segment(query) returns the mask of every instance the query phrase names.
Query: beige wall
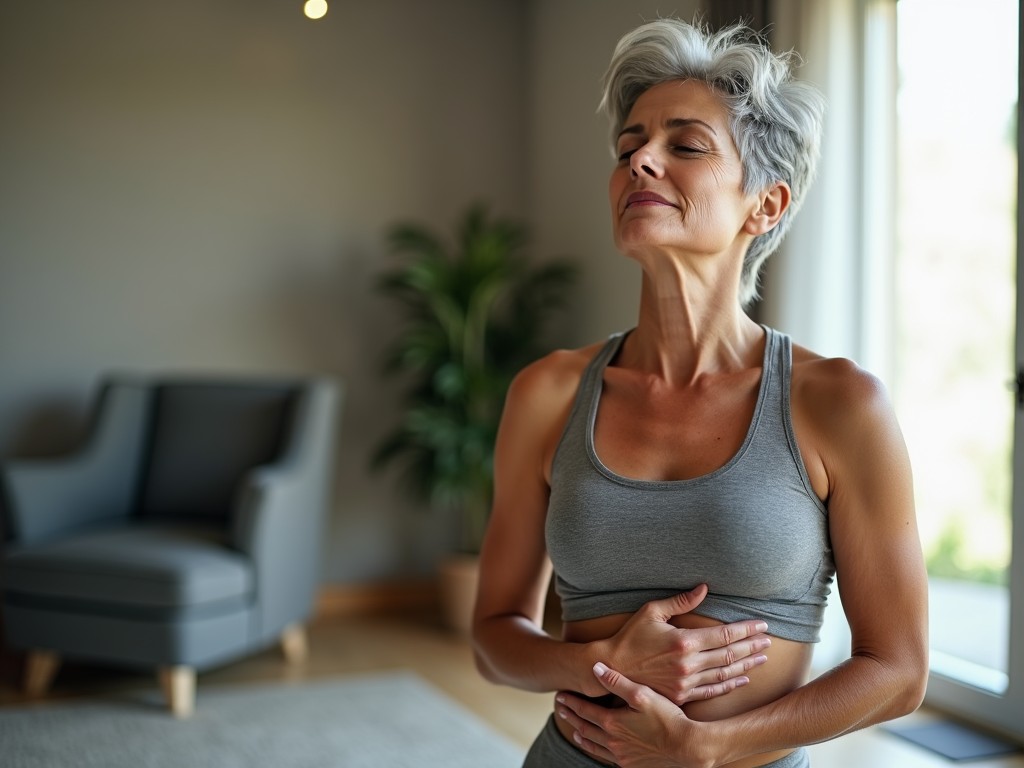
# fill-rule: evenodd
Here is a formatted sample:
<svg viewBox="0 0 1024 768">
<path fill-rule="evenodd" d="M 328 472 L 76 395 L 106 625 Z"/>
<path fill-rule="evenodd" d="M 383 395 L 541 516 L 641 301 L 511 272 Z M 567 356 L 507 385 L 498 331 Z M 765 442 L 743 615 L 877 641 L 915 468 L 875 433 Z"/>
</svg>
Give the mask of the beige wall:
<svg viewBox="0 0 1024 768">
<path fill-rule="evenodd" d="M 112 368 L 330 373 L 346 380 L 348 391 L 340 442 L 337 506 L 327 547 L 325 581 L 350 583 L 382 580 L 427 571 L 453 538 L 436 514 L 417 509 L 394 489 L 393 477 L 367 474 L 370 447 L 392 422 L 396 392 L 376 375 L 382 341 L 393 322 L 389 306 L 371 292 L 373 276 L 384 262 L 383 230 L 396 219 L 413 218 L 448 226 L 470 200 L 485 199 L 497 212 L 525 217 L 534 229 L 537 254 L 572 254 L 585 266 L 583 284 L 556 339 L 581 344 L 634 322 L 638 272 L 611 248 L 605 188 L 610 162 L 603 119 L 595 114 L 600 78 L 617 36 L 658 12 L 692 15 L 697 0 L 661 8 L 658 3 L 611 0 L 471 0 L 334 2 L 326 20 L 315 23 L 302 18 L 299 0 L 186 0 L 171 2 L 53 0 L 0 4 L 0 456 L 55 453 L 74 444 L 99 375 Z"/>
<path fill-rule="evenodd" d="M 109 369 L 175 368 L 272 372 L 320 371 L 346 379 L 348 392 L 340 444 L 338 498 L 325 577 L 331 580 L 371 580 L 426 566 L 432 551 L 446 546 L 444 528 L 395 492 L 389 478 L 367 476 L 369 448 L 389 424 L 395 393 L 376 376 L 390 308 L 369 289 L 384 258 L 382 235 L 388 223 L 405 216 L 446 224 L 472 199 L 482 198 L 504 213 L 522 214 L 525 195 L 525 14 L 519 2 L 378 0 L 336 4 L 319 24 L 302 17 L 300 1 L 262 0 L 160 2 L 55 0 L 0 5 L 0 455 L 52 452 L 68 446 L 81 422 L 98 374 Z"/>
<path fill-rule="evenodd" d="M 611 0 L 553 0 L 536 3 L 529 34 L 533 48 L 531 81 L 530 156 L 531 167 L 530 212 L 542 251 L 577 255 L 585 269 L 566 333 L 574 344 L 586 344 L 636 323 L 640 282 L 640 269 L 617 253 L 612 243 L 607 184 L 613 161 L 608 140 L 608 127 L 604 116 L 595 112 L 601 96 L 600 82 L 618 37 L 642 22 L 665 14 L 691 20 L 699 7 L 698 0 L 667 4 L 649 0 L 626 2 Z"/>
</svg>

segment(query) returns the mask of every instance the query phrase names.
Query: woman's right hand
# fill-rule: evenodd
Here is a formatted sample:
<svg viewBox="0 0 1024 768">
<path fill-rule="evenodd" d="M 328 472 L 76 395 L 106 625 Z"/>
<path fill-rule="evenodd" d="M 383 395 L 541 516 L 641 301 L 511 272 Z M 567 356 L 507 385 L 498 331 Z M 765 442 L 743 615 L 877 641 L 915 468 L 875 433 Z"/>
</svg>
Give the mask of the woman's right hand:
<svg viewBox="0 0 1024 768">
<path fill-rule="evenodd" d="M 612 666 L 633 680 L 651 688 L 680 706 L 689 701 L 708 699 L 725 694 L 749 682 L 746 672 L 768 660 L 761 652 L 772 643 L 766 634 L 767 626 L 764 622 L 752 620 L 699 629 L 678 628 L 670 623 L 672 617 L 690 612 L 697 607 L 707 594 L 707 586 L 702 584 L 690 591 L 666 599 L 649 602 L 632 616 L 609 641 L 609 659 Z"/>
</svg>

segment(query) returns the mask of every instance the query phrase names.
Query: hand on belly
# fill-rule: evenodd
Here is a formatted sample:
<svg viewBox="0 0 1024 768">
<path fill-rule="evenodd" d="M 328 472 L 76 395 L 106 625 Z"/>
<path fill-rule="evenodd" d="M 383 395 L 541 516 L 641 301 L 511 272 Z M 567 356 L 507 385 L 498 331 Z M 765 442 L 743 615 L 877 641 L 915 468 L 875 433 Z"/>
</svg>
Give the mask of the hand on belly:
<svg viewBox="0 0 1024 768">
<path fill-rule="evenodd" d="M 635 680 L 651 687 L 679 703 L 687 715 L 696 720 L 707 721 L 725 718 L 757 707 L 775 700 L 805 683 L 810 666 L 812 645 L 771 636 L 769 646 L 755 645 L 741 674 L 750 681 L 737 687 L 729 686 L 729 693 L 702 698 L 713 689 L 706 687 L 680 696 L 668 689 L 661 679 L 665 673 L 661 672 L 658 679 L 644 678 L 645 674 L 640 665 L 630 668 L 619 659 L 609 658 L 604 662 Z M 563 627 L 563 639 L 572 642 L 590 642 L 614 638 L 633 617 L 628 613 L 569 623 Z M 691 613 L 672 616 L 666 623 L 674 628 L 696 630 L 723 626 L 722 622 Z M 709 668 L 688 680 L 714 681 L 719 670 Z M 764 657 L 766 662 L 749 664 L 756 656 Z M 729 678 L 736 678 L 739 674 L 734 670 Z M 695 664 L 691 657 L 686 664 Z M 744 663 L 742 658 L 733 664 Z M 708 658 L 726 658 L 721 655 Z"/>
<path fill-rule="evenodd" d="M 805 683 L 810 667 L 813 650 L 813 645 L 772 636 L 771 646 L 761 652 L 768 658 L 767 662 L 749 670 L 746 674 L 750 682 L 726 695 L 699 701 L 692 701 L 683 705 L 684 712 L 693 720 L 708 721 L 722 719 L 764 705 L 781 697 Z M 693 629 L 722 625 L 719 621 L 692 614 L 687 614 L 673 618 L 672 625 L 682 628 Z"/>
<path fill-rule="evenodd" d="M 770 646 L 759 652 L 767 658 L 766 662 L 749 668 L 743 675 L 750 681 L 724 694 L 701 700 L 688 699 L 679 707 L 688 720 L 697 723 L 719 720 L 754 709 L 782 697 L 805 682 L 810 666 L 812 647 L 808 644 L 772 637 Z M 568 624 L 563 628 L 563 639 L 575 642 L 588 642 L 606 640 L 615 636 L 634 617 L 624 614 Z M 556 705 L 555 723 L 564 738 L 580 747 L 577 730 L 584 722 L 584 732 L 590 732 L 593 727 L 572 712 L 574 696 L 569 696 L 570 705 Z M 679 629 L 696 630 L 722 626 L 722 622 L 689 613 L 671 617 L 671 626 Z M 729 768 L 753 768 L 782 757 L 788 750 L 775 753 L 751 756 Z M 592 701 L 599 707 L 614 709 L 626 706 L 622 699 L 610 694 Z M 595 753 L 590 745 L 585 751 L 600 762 L 611 764 L 610 755 Z M 646 728 L 657 726 L 657 717 L 651 722 L 645 715 L 639 722 Z M 645 748 L 645 738 L 639 740 L 638 748 Z M 674 703 L 661 699 L 666 706 Z M 566 702 L 564 694 L 558 695 Z M 632 719 L 638 715 L 628 714 Z"/>
</svg>

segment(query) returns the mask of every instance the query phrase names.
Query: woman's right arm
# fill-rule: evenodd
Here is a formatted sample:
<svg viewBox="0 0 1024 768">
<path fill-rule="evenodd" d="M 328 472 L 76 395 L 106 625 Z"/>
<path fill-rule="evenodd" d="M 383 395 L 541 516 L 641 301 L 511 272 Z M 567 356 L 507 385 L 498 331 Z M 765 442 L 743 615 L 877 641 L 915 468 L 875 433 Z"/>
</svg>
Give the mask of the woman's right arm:
<svg viewBox="0 0 1024 768">
<path fill-rule="evenodd" d="M 535 692 L 570 690 L 594 697 L 607 694 L 591 671 L 598 659 L 620 665 L 614 668 L 629 671 L 638 680 L 680 704 L 693 699 L 722 695 L 747 681 L 741 675 L 761 661 L 755 636 L 763 630 L 753 621 L 700 630 L 679 629 L 668 623 L 672 616 L 692 610 L 704 596 L 703 586 L 686 594 L 648 604 L 609 639 L 579 644 L 554 638 L 543 630 L 543 612 L 552 570 L 546 551 L 544 529 L 548 501 L 550 464 L 576 394 L 582 370 L 596 351 L 596 347 L 573 352 L 556 352 L 525 368 L 509 388 L 495 448 L 495 487 L 492 511 L 481 553 L 480 579 L 473 625 L 474 655 L 481 675 L 493 682 Z"/>
<path fill-rule="evenodd" d="M 544 530 L 549 488 L 544 464 L 553 450 L 572 403 L 581 370 L 573 358 L 576 353 L 555 352 L 519 372 L 509 388 L 495 446 L 493 505 L 481 553 L 480 578 L 473 625 L 475 658 L 481 674 L 492 682 L 538 692 L 566 689 L 601 696 L 599 688 L 586 679 L 593 662 L 598 660 L 589 644 L 567 643 L 552 637 L 543 630 L 543 613 L 552 569 L 546 553 Z"/>
</svg>

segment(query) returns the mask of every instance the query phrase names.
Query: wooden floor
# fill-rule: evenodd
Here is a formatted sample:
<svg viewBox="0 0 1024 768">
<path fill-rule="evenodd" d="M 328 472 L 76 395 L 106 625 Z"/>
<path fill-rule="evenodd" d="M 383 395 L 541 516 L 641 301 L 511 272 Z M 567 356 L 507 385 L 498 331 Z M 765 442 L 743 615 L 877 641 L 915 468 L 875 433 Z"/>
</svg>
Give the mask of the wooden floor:
<svg viewBox="0 0 1024 768">
<path fill-rule="evenodd" d="M 382 670 L 412 670 L 489 723 L 525 749 L 549 715 L 552 696 L 532 694 L 489 684 L 477 675 L 467 641 L 442 629 L 431 613 L 408 618 L 382 616 L 340 617 L 318 620 L 310 630 L 310 658 L 299 666 L 288 666 L 277 651 L 269 651 L 199 676 L 197 708 L 201 709 L 203 687 L 283 680 L 321 679 Z M 947 768 L 949 762 L 873 728 L 812 749 L 812 761 L 817 768 Z M 140 674 L 70 664 L 61 669 L 49 698 L 55 700 L 78 699 L 157 685 L 156 680 Z M 16 686 L 21 659 L 8 655 L 0 660 L 0 707 L 26 703 Z M 974 768 L 1024 768 L 1024 754 L 1009 758 L 969 763 Z M 918 721 L 935 716 L 924 712 L 911 716 Z"/>
</svg>

